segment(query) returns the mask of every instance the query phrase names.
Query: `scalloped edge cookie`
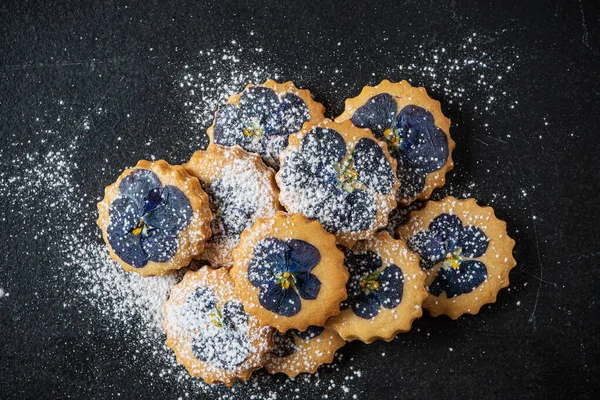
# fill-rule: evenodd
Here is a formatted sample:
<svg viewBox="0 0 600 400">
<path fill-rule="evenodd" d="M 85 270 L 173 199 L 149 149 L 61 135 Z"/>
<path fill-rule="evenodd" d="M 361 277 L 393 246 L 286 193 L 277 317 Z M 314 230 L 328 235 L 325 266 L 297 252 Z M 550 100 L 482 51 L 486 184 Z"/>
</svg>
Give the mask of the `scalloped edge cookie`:
<svg viewBox="0 0 600 400">
<path fill-rule="evenodd" d="M 211 219 L 208 196 L 202 189 L 197 178 L 190 176 L 181 166 L 171 165 L 163 160 L 153 162 L 142 160 L 133 167 L 122 172 L 117 181 L 105 188 L 105 195 L 102 201 L 97 204 L 99 215 L 97 223 L 102 231 L 102 236 L 110 251 L 110 257 L 119 262 L 127 272 L 135 272 L 143 276 L 164 275 L 188 265 L 194 256 L 202 252 L 204 248 L 204 243 L 211 235 L 210 223 Z M 169 261 L 163 262 L 149 261 L 143 268 L 135 268 L 118 257 L 114 252 L 107 238 L 107 230 L 110 222 L 109 211 L 110 206 L 119 194 L 119 185 L 123 179 L 137 169 L 145 169 L 155 173 L 163 185 L 172 185 L 177 187 L 185 194 L 189 201 L 193 212 L 192 218 L 186 229 L 179 233 L 178 248 L 175 254 Z"/>
<path fill-rule="evenodd" d="M 247 169 L 252 171 L 259 180 L 260 186 L 264 186 L 264 194 L 261 199 L 264 206 L 255 212 L 255 218 L 269 217 L 282 208 L 278 201 L 279 191 L 275 181 L 275 172 L 264 164 L 260 155 L 243 150 L 240 146 L 227 147 L 211 143 L 206 150 L 196 151 L 189 160 L 182 166 L 189 174 L 198 178 L 201 184 L 205 187 L 215 180 L 223 177 L 223 171 L 225 167 L 232 167 L 236 161 L 247 164 Z M 204 252 L 194 258 L 206 260 L 214 267 L 231 267 L 233 263 L 232 252 L 239 241 L 228 238 L 217 240 L 217 236 L 214 234 L 205 244 Z M 216 220 L 216 214 L 214 205 L 210 203 L 214 224 Z"/>
<path fill-rule="evenodd" d="M 393 172 L 394 184 L 392 188 L 388 194 L 374 193 L 369 192 L 375 199 L 378 206 L 376 215 L 373 223 L 370 228 L 357 232 L 342 232 L 335 234 L 338 244 L 347 247 L 351 247 L 356 241 L 371 238 L 376 231 L 386 226 L 388 222 L 388 217 L 390 213 L 397 205 L 395 192 L 396 193 L 400 184 L 395 173 L 397 165 L 396 160 L 389 154 L 386 143 L 375 138 L 369 129 L 359 128 L 355 126 L 349 121 L 339 123 L 326 119 L 317 124 L 305 123 L 301 131 L 296 134 L 290 135 L 288 147 L 280 154 L 280 165 L 283 166 L 287 157 L 291 152 L 296 151 L 302 146 L 302 139 L 311 131 L 315 128 L 322 128 L 334 130 L 340 134 L 344 139 L 346 143 L 347 151 L 352 151 L 357 142 L 363 138 L 371 139 L 381 147 L 386 158 Z M 280 196 L 279 200 L 289 213 L 303 212 L 294 207 L 294 196 L 292 191 L 287 191 L 282 183 L 281 172 L 283 168 L 280 168 L 276 175 L 276 181 L 280 189 Z"/>
<path fill-rule="evenodd" d="M 421 87 L 413 87 L 405 80 L 395 83 L 385 79 L 381 83 L 375 86 L 364 86 L 359 95 L 353 98 L 346 99 L 345 104 L 345 111 L 334 120 L 337 122 L 343 122 L 351 119 L 355 111 L 366 103 L 369 99 L 378 94 L 387 93 L 395 96 L 399 111 L 407 105 L 415 105 L 430 111 L 434 118 L 435 125 L 442 129 L 446 135 L 448 140 L 448 158 L 445 165 L 441 168 L 437 170 L 427 174 L 425 184 L 423 189 L 417 196 L 408 198 L 397 197 L 398 204 L 405 207 L 417 200 L 425 200 L 429 199 L 434 189 L 444 187 L 446 180 L 445 175 L 454 168 L 454 163 L 452 157 L 452 153 L 456 145 L 450 134 L 450 129 L 451 121 L 443 114 L 440 102 L 429 97 L 425 88 Z"/>
<path fill-rule="evenodd" d="M 311 325 L 322 326 L 328 318 L 339 313 L 339 303 L 346 298 L 346 282 L 349 275 L 343 264 L 343 254 L 336 246 L 335 236 L 326 231 L 318 221 L 311 221 L 301 214 L 287 214 L 283 212 L 277 212 L 273 218 L 259 218 L 252 227 L 243 231 L 239 244 L 233 251 L 234 267 L 230 270 L 235 283 L 236 294 L 242 299 L 245 310 L 258 318 L 261 324 L 271 326 L 282 332 L 292 329 L 304 331 Z M 300 298 L 302 306 L 300 311 L 296 315 L 289 317 L 282 316 L 263 307 L 259 300 L 259 288 L 252 285 L 247 276 L 248 267 L 254 256 L 254 248 L 259 242 L 268 237 L 272 237 L 281 240 L 297 239 L 305 241 L 318 248 L 320 255 L 320 261 L 311 271 L 321 282 L 319 293 L 315 300 L 307 300 Z"/>
<path fill-rule="evenodd" d="M 418 232 L 427 229 L 434 218 L 442 213 L 452 214 L 458 216 L 464 226 L 475 226 L 482 230 L 489 239 L 488 247 L 484 255 L 473 259 L 483 262 L 488 270 L 486 280 L 473 291 L 449 299 L 444 291 L 438 298 L 430 293 L 423 305 L 432 316 L 446 315 L 453 319 L 465 314 L 477 314 L 483 305 L 496 302 L 497 292 L 509 285 L 509 273 L 516 265 L 516 261 L 513 256 L 514 240 L 507 235 L 507 223 L 496 217 L 493 208 L 488 206 L 483 207 L 478 205 L 475 199 L 459 199 L 449 196 L 440 201 L 428 201 L 423 209 L 411 212 L 405 223 L 398 228 L 397 233 L 401 239 L 406 240 Z M 431 285 L 440 267 L 439 263 L 426 271 L 426 285 Z"/>
<path fill-rule="evenodd" d="M 376 340 L 392 341 L 397 334 L 410 331 L 413 321 L 422 316 L 422 304 L 429 294 L 424 286 L 426 275 L 420 268 L 418 255 L 409 250 L 405 242 L 393 239 L 386 230 L 377 234 L 371 240 L 358 242 L 351 250 L 356 253 L 362 253 L 370 250 L 376 253 L 381 257 L 383 265 L 396 264 L 402 271 L 404 279 L 402 300 L 395 308 L 389 309 L 381 306 L 378 314 L 370 319 L 365 319 L 356 315 L 350 307 L 341 311 L 340 314 L 327 321 L 326 326 L 338 332 L 342 338 L 349 341 L 358 340 L 368 344 Z"/>
<path fill-rule="evenodd" d="M 193 353 L 192 346 L 192 337 L 178 328 L 177 317 L 179 308 L 186 303 L 188 295 L 200 287 L 207 287 L 211 289 L 219 303 L 224 303 L 230 300 L 240 301 L 234 293 L 234 285 L 227 269 L 216 269 L 206 266 L 197 271 L 187 271 L 182 281 L 172 287 L 170 297 L 164 305 L 164 316 L 163 327 L 166 333 L 167 339 L 166 343 L 175 353 L 177 362 L 185 367 L 191 376 L 200 377 L 209 384 L 221 382 L 227 386 L 231 386 L 237 381 L 247 381 L 255 370 L 261 368 L 266 360 L 267 355 L 273 348 L 272 331 L 270 327 L 261 326 L 256 318 L 250 315 L 248 317 L 249 330 L 248 335 L 254 351 L 238 366 L 230 371 L 215 367 L 196 358 Z"/>
</svg>

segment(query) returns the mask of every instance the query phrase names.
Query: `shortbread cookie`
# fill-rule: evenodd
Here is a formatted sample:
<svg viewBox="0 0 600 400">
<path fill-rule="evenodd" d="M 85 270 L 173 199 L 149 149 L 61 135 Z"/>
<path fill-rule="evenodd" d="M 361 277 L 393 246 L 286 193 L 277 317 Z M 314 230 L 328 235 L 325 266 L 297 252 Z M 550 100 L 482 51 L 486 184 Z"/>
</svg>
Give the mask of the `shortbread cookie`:
<svg viewBox="0 0 600 400">
<path fill-rule="evenodd" d="M 261 85 L 249 85 L 240 93 L 230 97 L 227 104 L 216 112 L 213 124 L 207 131 L 211 143 L 227 146 L 239 145 L 248 151 L 260 154 L 269 166 L 277 168 L 279 164 L 279 154 L 288 145 L 288 135 L 299 131 L 305 122 L 317 123 L 324 118 L 324 107 L 313 99 L 309 91 L 304 89 L 298 89 L 291 81 L 280 84 L 272 80 L 268 80 Z"/>
<path fill-rule="evenodd" d="M 258 217 L 263 218 L 272 216 L 281 208 L 278 201 L 279 191 L 275 184 L 274 171 L 263 163 L 260 156 L 242 150 L 239 146 L 227 147 L 216 145 L 209 145 L 205 151 L 197 151 L 187 163 L 183 165 L 187 172 L 198 178 L 202 187 L 209 196 L 212 215 L 212 237 L 206 242 L 204 251 L 198 258 L 209 261 L 213 267 L 222 266 L 231 267 L 233 263 L 231 252 L 239 240 L 239 236 L 244 229 L 251 227 Z"/>
<path fill-rule="evenodd" d="M 233 283 L 227 269 L 214 269 L 210 267 L 204 267 L 197 271 L 188 271 L 181 282 L 172 287 L 170 297 L 164 307 L 164 327 L 167 338 L 167 344 L 175 353 L 178 362 L 187 368 L 190 375 L 200 377 L 210 384 L 220 382 L 230 387 L 237 380 L 246 381 L 255 370 L 263 366 L 267 355 L 273 347 L 272 328 L 261 326 L 256 318 L 246 313 L 239 299 L 234 293 Z"/>
<path fill-rule="evenodd" d="M 293 329 L 283 333 L 276 331 L 274 334 L 274 349 L 268 354 L 265 368 L 272 374 L 279 373 L 283 373 L 292 378 L 296 377 L 299 373 L 307 373 L 314 374 L 320 365 L 333 362 L 336 351 L 347 343 L 336 332 L 330 329 L 316 326 L 310 326 L 306 331 L 302 332 Z"/>
<path fill-rule="evenodd" d="M 386 231 L 377 233 L 371 240 L 357 242 L 352 249 L 345 249 L 345 264 L 351 274 L 347 286 L 348 298 L 343 302 L 340 314 L 330 319 L 326 326 L 336 330 L 345 340 L 361 340 L 367 344 L 379 339 L 390 341 L 399 333 L 409 331 L 414 320 L 422 315 L 422 304 L 428 293 L 424 287 L 425 275 L 419 265 L 419 257 L 408 249 L 403 241 L 393 239 Z"/>
<path fill-rule="evenodd" d="M 245 310 L 258 318 L 263 325 L 273 326 L 280 331 L 284 332 L 290 329 L 305 330 L 311 325 L 322 326 L 328 318 L 339 313 L 339 303 L 346 298 L 346 282 L 349 274 L 343 264 L 343 254 L 336 246 L 335 237 L 327 232 L 317 221 L 310 221 L 300 214 L 289 215 L 279 211 L 274 217 L 267 219 L 258 219 L 252 228 L 245 230 L 242 234 L 240 242 L 233 252 L 234 265 L 231 272 L 236 288 L 236 292 L 242 300 Z"/>
<path fill-rule="evenodd" d="M 116 181 L 105 189 L 105 197 L 98 205 L 99 217 L 97 222 L 102 231 L 103 237 L 109 248 L 111 257 L 119 262 L 126 271 L 134 271 L 144 276 L 153 275 L 161 275 L 188 265 L 192 258 L 203 251 L 205 240 L 211 236 L 210 224 L 211 216 L 207 194 L 202 189 L 197 178 L 190 176 L 181 166 L 172 166 L 164 161 L 151 162 L 142 160 L 132 169 L 125 170 Z"/>
<path fill-rule="evenodd" d="M 339 244 L 350 248 L 355 241 L 372 237 L 376 230 L 386 226 L 389 214 L 396 206 L 395 194 L 398 187 L 398 181 L 395 175 L 396 162 L 389 154 L 385 143 L 375 139 L 369 130 L 355 127 L 349 121 L 337 124 L 327 119 L 316 125 L 305 124 L 300 133 L 290 136 L 289 145 L 281 155 L 281 168 L 275 177 L 281 190 L 280 203 L 291 213 L 302 213 L 310 219 L 316 219 L 330 232 L 336 235 Z"/>
<path fill-rule="evenodd" d="M 452 154 L 455 144 L 449 134 L 450 120 L 443 115 L 439 102 L 430 98 L 424 88 L 411 86 L 405 81 L 394 83 L 385 80 L 375 87 L 366 86 L 357 97 L 346 100 L 345 112 L 335 119 L 339 122 L 350 120 L 356 126 L 371 129 L 376 138 L 383 140 L 387 143 L 389 152 L 397 161 L 397 175 L 400 181 L 397 199 L 400 205 L 406 206 L 416 199 L 425 200 L 429 198 L 433 190 L 444 185 L 446 173 L 453 168 Z"/>
<path fill-rule="evenodd" d="M 398 236 L 407 242 L 408 247 L 419 254 L 421 266 L 427 273 L 428 298 L 424 301 L 424 306 L 434 317 L 443 314 L 455 319 L 464 313 L 477 314 L 482 305 L 495 302 L 498 291 L 509 285 L 509 272 L 517 264 L 512 254 L 514 242 L 507 234 L 505 222 L 496 218 L 492 207 L 479 207 L 474 199 L 458 200 L 453 197 L 448 197 L 440 201 L 429 201 L 423 209 L 411 212 L 407 220 L 398 230 Z"/>
</svg>

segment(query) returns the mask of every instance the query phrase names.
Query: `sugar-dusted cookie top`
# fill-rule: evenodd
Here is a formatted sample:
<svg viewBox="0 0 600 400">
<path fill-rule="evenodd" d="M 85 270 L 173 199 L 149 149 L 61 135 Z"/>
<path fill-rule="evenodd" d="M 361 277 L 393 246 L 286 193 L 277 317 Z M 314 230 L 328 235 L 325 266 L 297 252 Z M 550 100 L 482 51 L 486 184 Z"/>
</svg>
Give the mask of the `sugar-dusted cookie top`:
<svg viewBox="0 0 600 400">
<path fill-rule="evenodd" d="M 400 181 L 397 200 L 400 205 L 406 206 L 416 199 L 425 200 L 429 198 L 433 190 L 444 185 L 446 173 L 453 168 L 452 154 L 455 144 L 449 134 L 450 120 L 443 115 L 439 102 L 430 98 L 424 88 L 413 87 L 405 81 L 395 83 L 385 80 L 375 87 L 366 86 L 357 97 L 346 100 L 346 107 L 344 113 L 335 119 L 339 122 L 350 120 L 356 126 L 371 129 L 375 137 L 386 142 L 390 153 L 397 161 L 397 175 Z"/>
<path fill-rule="evenodd" d="M 399 240 L 394 240 L 386 231 L 377 233 L 371 240 L 357 242 L 352 249 L 345 249 L 345 264 L 351 274 L 347 284 L 348 298 L 343 302 L 340 314 L 330 319 L 325 325 L 337 331 L 345 340 L 359 340 L 368 343 L 378 339 L 390 341 L 399 333 L 409 331 L 414 320 L 422 315 L 422 304 L 428 293 L 424 287 L 425 275 L 419 265 L 419 257 L 408 249 L 405 243 Z"/>
<path fill-rule="evenodd" d="M 271 217 L 280 207 L 278 200 L 279 191 L 275 183 L 274 171 L 263 163 L 259 155 L 244 151 L 239 146 L 227 147 L 211 144 L 205 151 L 196 151 L 189 161 L 183 165 L 187 172 L 199 179 L 201 185 L 209 196 L 212 215 L 212 237 L 206 242 L 204 251 L 198 258 L 209 261 L 213 267 L 230 267 L 233 263 L 231 252 L 239 241 L 239 236 L 244 229 L 251 227 L 257 218 Z"/>
<path fill-rule="evenodd" d="M 272 374 L 279 373 L 283 373 L 292 378 L 296 377 L 299 373 L 309 373 L 314 374 L 320 365 L 333 362 L 336 351 L 347 343 L 336 332 L 328 328 L 314 326 L 310 326 L 306 331 L 302 332 L 293 329 L 283 333 L 276 331 L 274 334 L 274 349 L 268 354 L 265 368 Z"/>
<path fill-rule="evenodd" d="M 199 184 L 198 179 L 188 175 L 182 167 L 170 165 L 164 161 L 151 162 L 141 160 L 134 168 L 125 170 L 116 181 L 105 189 L 105 197 L 98 205 L 99 217 L 97 222 L 101 229 L 103 237 L 109 248 L 111 257 L 118 261 L 127 271 L 133 271 L 143 275 L 161 275 L 188 265 L 192 258 L 202 252 L 205 240 L 211 235 L 210 224 L 211 215 L 208 205 L 208 197 Z"/>
<path fill-rule="evenodd" d="M 289 145 L 281 155 L 281 166 L 276 178 L 280 191 L 280 203 L 291 213 L 302 213 L 310 219 L 318 220 L 328 231 L 336 235 L 339 244 L 349 247 L 357 240 L 371 238 L 374 232 L 387 224 L 388 215 L 396 206 L 395 194 L 398 187 L 398 181 L 395 175 L 396 161 L 388 154 L 386 144 L 374 138 L 369 130 L 355 127 L 350 122 L 336 123 L 327 119 L 316 125 L 305 124 L 300 133 L 290 136 Z"/>
<path fill-rule="evenodd" d="M 343 264 L 343 254 L 336 246 L 335 237 L 329 233 L 316 221 L 310 221 L 300 214 L 290 215 L 278 211 L 275 216 L 267 219 L 260 219 L 250 228 L 243 232 L 239 243 L 233 253 L 234 264 L 231 273 L 235 282 L 236 292 L 242 301 L 246 311 L 257 317 L 262 324 L 274 327 L 282 332 L 292 329 L 305 330 L 311 325 L 322 326 L 328 318 L 339 313 L 339 303 L 346 298 L 346 282 L 349 274 Z"/>
<path fill-rule="evenodd" d="M 263 366 L 267 353 L 273 348 L 271 328 L 260 326 L 256 318 L 246 313 L 240 301 L 234 293 L 233 283 L 226 268 L 216 269 L 204 267 L 197 271 L 188 271 L 181 282 L 171 288 L 171 295 L 164 308 L 164 327 L 167 337 L 167 345 L 174 350 L 178 362 L 186 367 L 190 375 L 200 377 L 210 384 L 220 382 L 230 387 L 236 380 L 246 381 L 253 371 Z"/>
<path fill-rule="evenodd" d="M 207 131 L 211 143 L 227 146 L 238 145 L 248 151 L 260 154 L 269 166 L 277 168 L 279 164 L 279 154 L 288 145 L 288 136 L 300 130 L 305 122 L 317 123 L 324 118 L 324 107 L 313 99 L 309 91 L 304 89 L 298 89 L 291 81 L 280 84 L 272 80 L 268 80 L 261 85 L 248 85 L 242 92 L 230 97 L 227 104 L 216 112 L 213 124 Z"/>
<path fill-rule="evenodd" d="M 411 212 L 406 222 L 398 228 L 398 236 L 406 242 L 411 249 L 419 254 L 421 267 L 426 270 L 429 295 L 423 306 L 434 316 L 443 314 L 455 319 L 464 313 L 477 314 L 482 305 L 495 302 L 498 291 L 509 285 L 509 272 L 517 264 L 512 254 L 515 242 L 507 234 L 505 222 L 497 219 L 492 208 L 479 206 L 474 199 L 458 200 L 453 197 L 448 197 L 440 201 L 429 201 L 423 209 Z"/>
</svg>

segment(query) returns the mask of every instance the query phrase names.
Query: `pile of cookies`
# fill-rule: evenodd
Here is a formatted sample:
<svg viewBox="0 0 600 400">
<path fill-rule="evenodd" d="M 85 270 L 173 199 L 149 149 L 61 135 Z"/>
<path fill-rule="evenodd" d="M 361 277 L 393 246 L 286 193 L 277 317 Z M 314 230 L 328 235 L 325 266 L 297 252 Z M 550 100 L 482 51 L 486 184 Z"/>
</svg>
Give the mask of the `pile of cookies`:
<svg viewBox="0 0 600 400">
<path fill-rule="evenodd" d="M 449 134 L 450 122 L 423 88 L 412 87 L 405 81 L 364 88 L 360 95 L 346 101 L 345 112 L 334 120 L 324 118 L 324 107 L 313 99 L 309 91 L 296 88 L 292 82 L 279 84 L 271 80 L 259 85 L 247 87 L 216 112 L 213 125 L 207 131 L 211 144 L 180 166 L 144 161 L 123 172 L 116 182 L 106 188 L 104 199 L 98 205 L 98 223 L 111 254 L 125 269 L 145 276 L 166 274 L 184 268 L 187 272 L 173 288 L 164 309 L 164 325 L 168 344 L 191 375 L 203 378 L 206 382 L 230 385 L 249 376 L 261 367 L 293 377 L 301 373 L 315 373 L 320 365 L 331 362 L 337 350 L 348 341 L 392 340 L 399 332 L 407 332 L 424 307 L 432 316 L 445 315 L 455 319 L 464 313 L 477 314 L 482 305 L 494 302 L 498 291 L 509 284 L 508 273 L 516 265 L 512 253 L 514 242 L 506 233 L 506 224 L 496 218 L 491 207 L 479 207 L 474 199 L 427 201 L 433 190 L 444 185 L 446 173 L 453 168 L 452 154 L 455 144 Z M 386 230 L 389 214 L 397 207 L 406 207 L 416 200 L 425 201 L 424 207 L 410 213 L 393 238 Z"/>
</svg>

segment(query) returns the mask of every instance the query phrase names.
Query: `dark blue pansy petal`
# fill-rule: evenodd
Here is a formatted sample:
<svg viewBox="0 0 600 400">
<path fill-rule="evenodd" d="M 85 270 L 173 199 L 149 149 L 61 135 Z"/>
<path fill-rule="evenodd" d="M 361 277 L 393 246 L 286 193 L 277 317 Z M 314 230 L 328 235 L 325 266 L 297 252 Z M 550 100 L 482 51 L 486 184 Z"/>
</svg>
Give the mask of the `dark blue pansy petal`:
<svg viewBox="0 0 600 400">
<path fill-rule="evenodd" d="M 369 188 L 383 194 L 389 193 L 394 185 L 394 173 L 386 158 L 382 148 L 373 140 L 367 138 L 363 138 L 358 141 L 355 147 L 353 155 L 354 161 L 354 167 L 358 174 L 358 180 Z"/>
<path fill-rule="evenodd" d="M 145 198 L 152 189 L 163 187 L 157 175 L 152 171 L 144 169 L 136 169 L 124 178 L 119 185 L 119 197 L 129 197 L 136 203 L 141 211 L 143 208 Z"/>
<path fill-rule="evenodd" d="M 439 240 L 439 237 L 429 230 L 425 230 L 417 233 L 408 239 L 407 244 L 411 250 L 419 254 L 421 267 L 425 269 L 429 269 L 444 258 L 446 253 L 446 246 L 444 241 Z"/>
<path fill-rule="evenodd" d="M 482 230 L 475 226 L 468 226 L 463 229 L 463 233 L 460 241 L 460 245 L 462 249 L 463 256 L 470 258 L 474 258 L 482 256 L 486 251 L 490 240 L 485 234 Z"/>
<path fill-rule="evenodd" d="M 365 319 L 370 319 L 378 315 L 380 311 L 380 304 L 377 298 L 374 294 L 364 295 L 366 294 L 360 294 L 353 299 L 350 303 L 354 313 L 358 316 Z"/>
<path fill-rule="evenodd" d="M 355 253 L 350 250 L 346 249 L 344 253 L 344 263 L 348 270 L 351 277 L 361 277 L 367 274 L 371 274 L 382 266 L 382 261 L 380 256 L 376 253 L 372 251 L 368 251 L 361 253 Z"/>
<path fill-rule="evenodd" d="M 313 128 L 302 140 L 302 152 L 307 161 L 320 167 L 324 165 L 339 162 L 343 159 L 347 151 L 346 144 L 342 136 L 334 130 L 323 128 Z"/>
<path fill-rule="evenodd" d="M 270 281 L 266 290 L 261 290 L 259 294 L 259 300 L 261 305 L 267 309 L 275 313 L 286 317 L 290 317 L 297 314 L 301 308 L 301 301 L 298 295 L 291 287 L 288 289 L 284 289 L 279 283 Z"/>
<path fill-rule="evenodd" d="M 262 240 L 257 244 L 254 250 L 254 255 L 248 267 L 248 280 L 256 287 L 266 287 L 267 282 L 272 282 L 277 274 L 286 270 L 286 262 L 289 251 L 289 247 L 284 241 L 270 237 Z"/>
<path fill-rule="evenodd" d="M 260 86 L 252 86 L 244 91 L 241 95 L 239 101 L 239 107 L 245 117 L 248 118 L 256 119 L 261 123 L 263 123 L 269 115 L 276 111 L 279 105 L 279 99 L 276 93 L 272 89 Z"/>
<path fill-rule="evenodd" d="M 213 131 L 214 143 L 226 146 L 233 146 L 237 144 L 241 145 L 243 147 L 249 144 L 253 139 L 243 134 L 244 127 L 244 119 L 241 111 L 236 105 L 228 104 L 217 111 L 215 117 Z"/>
<path fill-rule="evenodd" d="M 394 308 L 401 303 L 403 295 L 404 278 L 402 270 L 394 264 L 389 264 L 381 273 L 377 281 L 379 282 L 379 287 L 376 294 L 382 306 L 389 309 Z"/>
<path fill-rule="evenodd" d="M 303 332 L 301 332 L 297 330 L 293 330 L 294 333 L 299 337 L 303 339 L 313 339 L 321 335 L 324 330 L 324 327 L 318 326 L 310 326 Z"/>
<path fill-rule="evenodd" d="M 362 106 L 357 109 L 351 119 L 352 123 L 358 127 L 370 129 L 377 138 L 382 139 L 385 130 L 390 128 L 392 124 L 397 111 L 397 103 L 391 95 L 386 93 L 382 93 L 371 98 Z"/>
<path fill-rule="evenodd" d="M 287 243 L 290 249 L 289 255 L 290 259 L 289 271 L 295 273 L 309 272 L 311 270 L 320 262 L 320 252 L 314 245 L 302 240 L 292 239 Z"/>
<path fill-rule="evenodd" d="M 248 314 L 245 312 L 242 304 L 236 301 L 231 302 L 227 302 L 223 307 L 222 315 L 223 313 L 224 323 L 228 329 L 235 331 L 239 331 L 248 321 Z"/>
<path fill-rule="evenodd" d="M 269 115 L 264 125 L 265 135 L 288 135 L 299 131 L 304 123 L 310 119 L 308 108 L 301 98 L 293 94 L 287 94 L 281 101 L 276 111 Z"/>
<path fill-rule="evenodd" d="M 291 355 L 295 352 L 295 340 L 290 329 L 290 331 L 283 333 L 276 330 L 273 335 L 274 347 L 271 353 L 278 357 L 282 358 L 287 357 Z"/>
<path fill-rule="evenodd" d="M 201 286 L 196 289 L 196 290 L 189 294 L 186 300 L 186 309 L 196 314 L 208 313 L 212 312 L 216 300 L 214 294 L 211 289 Z"/>
<path fill-rule="evenodd" d="M 462 223 L 458 216 L 450 214 L 441 214 L 432 220 L 429 226 L 429 230 L 441 240 L 446 242 L 446 252 L 451 251 L 456 248 L 462 238 L 463 232 L 463 228 Z"/>
<path fill-rule="evenodd" d="M 312 300 L 316 299 L 320 290 L 321 283 L 318 278 L 314 275 L 309 273 L 301 273 L 295 276 L 296 279 L 295 284 L 299 294 L 303 299 L 308 300 Z"/>
<path fill-rule="evenodd" d="M 119 197 L 113 201 L 109 208 L 109 218 L 110 222 L 107 231 L 109 237 L 113 236 L 121 236 L 129 233 L 138 225 L 140 216 L 140 210 L 137 203 L 129 197 Z"/>
<path fill-rule="evenodd" d="M 143 209 L 142 214 L 145 215 L 154 211 L 161 207 L 166 203 L 168 196 L 168 192 L 162 188 L 158 188 L 152 189 L 144 199 L 144 205 Z"/>
<path fill-rule="evenodd" d="M 409 159 L 411 166 L 422 168 L 428 172 L 432 172 L 440 168 L 446 163 L 448 156 L 448 141 L 447 137 L 443 131 L 435 125 L 433 115 L 426 109 L 414 105 L 410 105 L 403 108 L 398 115 L 396 126 L 399 135 L 402 139 L 401 146 L 401 152 Z"/>
<path fill-rule="evenodd" d="M 163 196 L 167 199 L 162 206 L 151 212 L 143 217 L 144 221 L 152 227 L 158 228 L 172 236 L 176 235 L 187 227 L 192 219 L 193 211 L 189 200 L 183 192 L 177 187 L 169 185 L 164 187 Z"/>
<path fill-rule="evenodd" d="M 141 242 L 142 247 L 147 255 L 149 260 L 156 262 L 165 262 L 170 260 L 176 253 L 178 245 L 178 238 L 170 235 L 170 234 L 159 229 L 155 229 L 150 232 L 148 237 L 142 239 Z"/>
<path fill-rule="evenodd" d="M 486 280 L 487 274 L 487 267 L 482 263 L 475 260 L 467 260 L 461 262 L 459 268 L 441 268 L 438 272 L 437 276 L 428 289 L 431 294 L 438 296 L 445 291 L 448 298 L 450 298 L 471 292 Z"/>
<path fill-rule="evenodd" d="M 120 236 L 114 236 L 108 235 L 108 239 L 115 254 L 121 259 L 135 268 L 140 268 L 145 266 L 148 260 L 148 256 L 144 250 L 139 236 L 137 236 L 131 233 Z"/>
<path fill-rule="evenodd" d="M 346 202 L 349 207 L 349 214 L 346 223 L 338 227 L 336 231 L 344 228 L 351 232 L 356 232 L 365 230 L 371 227 L 375 219 L 377 210 L 375 201 L 371 195 L 365 191 L 360 189 L 354 189 L 346 198 Z"/>
</svg>

